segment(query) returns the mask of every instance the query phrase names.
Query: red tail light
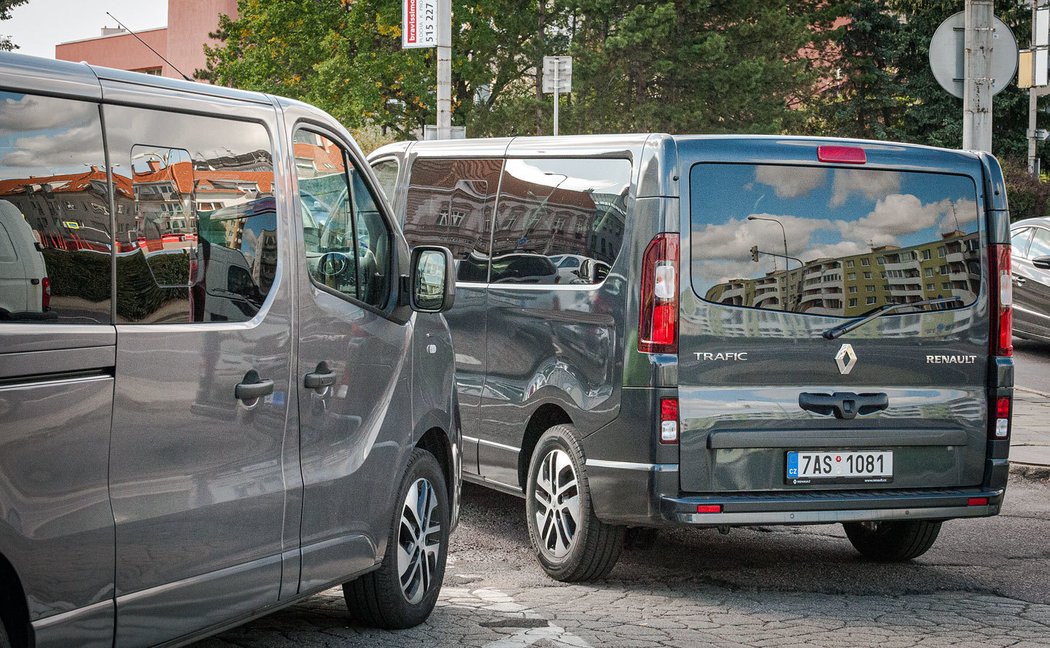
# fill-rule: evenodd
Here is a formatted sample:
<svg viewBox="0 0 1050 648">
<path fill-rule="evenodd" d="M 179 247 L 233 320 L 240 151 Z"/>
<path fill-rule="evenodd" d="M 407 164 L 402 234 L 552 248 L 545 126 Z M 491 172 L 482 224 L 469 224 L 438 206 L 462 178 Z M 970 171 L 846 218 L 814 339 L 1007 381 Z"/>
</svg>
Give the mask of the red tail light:
<svg viewBox="0 0 1050 648">
<path fill-rule="evenodd" d="M 42 293 L 42 311 L 46 312 L 50 310 L 51 289 L 51 283 L 49 277 L 43 277 L 41 281 Z"/>
<path fill-rule="evenodd" d="M 678 398 L 662 398 L 660 402 L 660 434 L 659 441 L 663 444 L 676 444 L 679 440 L 679 431 Z"/>
<path fill-rule="evenodd" d="M 638 346 L 639 352 L 652 353 L 678 353 L 678 315 L 679 235 L 672 233 L 660 233 L 651 241 L 644 254 L 642 275 Z"/>
<path fill-rule="evenodd" d="M 989 252 L 991 283 L 989 290 L 991 301 L 992 330 L 990 331 L 992 356 L 1013 356 L 1012 339 L 1012 290 L 1011 267 L 1011 250 L 1008 244 L 989 245 Z"/>
<path fill-rule="evenodd" d="M 703 514 L 706 513 L 722 513 L 722 505 L 718 504 L 698 504 L 697 507 L 697 513 Z"/>
</svg>

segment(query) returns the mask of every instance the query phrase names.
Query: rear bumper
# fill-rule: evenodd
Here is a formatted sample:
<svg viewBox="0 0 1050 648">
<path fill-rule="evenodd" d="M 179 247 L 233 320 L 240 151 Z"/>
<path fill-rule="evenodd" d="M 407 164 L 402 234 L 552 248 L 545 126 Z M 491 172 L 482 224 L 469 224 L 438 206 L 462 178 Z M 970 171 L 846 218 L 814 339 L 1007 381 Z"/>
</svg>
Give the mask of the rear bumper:
<svg viewBox="0 0 1050 648">
<path fill-rule="evenodd" d="M 703 526 L 777 524 L 815 524 L 872 521 L 926 519 L 948 519 L 968 517 L 985 517 L 998 514 L 1004 497 L 1004 490 L 959 489 L 961 490 L 817 492 L 731 496 L 660 497 L 662 519 L 666 522 Z M 697 506 L 720 505 L 722 513 L 697 513 Z M 987 499 L 987 504 L 969 505 L 971 499 Z"/>
</svg>

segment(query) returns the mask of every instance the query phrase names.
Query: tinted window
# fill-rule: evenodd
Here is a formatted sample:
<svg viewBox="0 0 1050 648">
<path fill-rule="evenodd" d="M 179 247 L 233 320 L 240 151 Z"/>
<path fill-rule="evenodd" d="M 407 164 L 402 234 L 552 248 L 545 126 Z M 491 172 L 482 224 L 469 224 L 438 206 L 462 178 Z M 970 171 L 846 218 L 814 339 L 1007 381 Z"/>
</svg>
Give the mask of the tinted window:
<svg viewBox="0 0 1050 648">
<path fill-rule="evenodd" d="M 393 199 L 398 174 L 399 166 L 398 161 L 391 159 L 387 159 L 378 162 L 371 166 L 377 178 L 380 188 L 383 192 L 388 200 Z"/>
<path fill-rule="evenodd" d="M 277 240 L 272 153 L 268 132 L 261 124 L 117 106 L 106 106 L 111 155 L 115 162 L 118 290 L 117 312 L 120 323 L 168 323 L 246 321 L 255 317 L 271 290 L 277 273 Z"/>
<path fill-rule="evenodd" d="M 364 182 L 361 173 L 348 164 L 349 156 L 338 144 L 320 134 L 300 129 L 295 136 L 295 146 L 300 203 L 302 212 L 307 267 L 313 282 L 330 290 L 377 307 L 385 306 L 389 292 L 391 249 L 390 233 L 373 196 Z"/>
<path fill-rule="evenodd" d="M 1034 228 L 1034 232 L 1030 246 L 1028 250 L 1028 257 L 1032 259 L 1043 257 L 1050 256 L 1050 231 L 1039 228 Z"/>
<path fill-rule="evenodd" d="M 491 222 L 502 161 L 493 159 L 454 160 L 450 159 L 417 159 L 412 166 L 405 213 L 404 232 L 410 245 L 443 245 L 451 250 L 456 261 L 458 280 L 468 282 L 485 282 L 488 278 L 488 254 Z"/>
<path fill-rule="evenodd" d="M 630 161 L 613 159 L 512 159 L 507 161 L 501 182 L 499 205 L 493 237 L 491 282 L 504 282 L 591 284 L 600 282 L 614 262 L 622 244 L 631 169 Z M 574 258 L 578 264 L 557 268 L 553 265 L 564 258 Z M 530 274 L 522 275 L 515 270 L 527 268 Z M 547 258 L 547 263 L 537 262 L 536 257 Z M 497 268 L 507 268 L 508 274 L 497 272 Z M 527 265 L 520 261 L 525 258 L 532 259 Z"/>
<path fill-rule="evenodd" d="M 958 297 L 966 304 L 973 303 L 980 288 L 981 262 L 975 185 L 969 177 L 879 170 L 712 164 L 698 164 L 691 171 L 691 235 L 692 281 L 695 292 L 709 301 L 766 309 L 841 316 L 859 315 L 884 304 L 917 302 L 935 298 Z M 842 297 L 858 284 L 874 295 L 855 305 Z M 868 266 L 880 270 L 867 279 L 845 271 L 852 260 L 854 268 Z M 935 270 L 943 281 L 932 285 L 922 280 L 928 270 Z"/>
<path fill-rule="evenodd" d="M 1016 255 L 1022 257 L 1026 257 L 1028 244 L 1032 231 L 1030 228 L 1023 228 L 1013 233 L 1011 240 L 1012 252 Z"/>
<path fill-rule="evenodd" d="M 0 321 L 25 321 L 35 323 L 106 323 L 110 322 L 111 294 L 112 233 L 109 206 L 109 193 L 98 106 L 92 103 L 0 91 L 0 221 L 4 229 L 0 234 L 4 260 L 0 260 Z"/>
</svg>

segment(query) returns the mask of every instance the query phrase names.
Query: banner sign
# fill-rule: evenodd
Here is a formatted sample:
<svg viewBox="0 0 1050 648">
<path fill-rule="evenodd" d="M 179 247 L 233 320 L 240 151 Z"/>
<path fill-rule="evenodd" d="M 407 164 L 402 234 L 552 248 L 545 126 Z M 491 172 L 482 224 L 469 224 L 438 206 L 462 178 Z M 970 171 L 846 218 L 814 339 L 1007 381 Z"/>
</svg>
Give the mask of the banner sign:
<svg viewBox="0 0 1050 648">
<path fill-rule="evenodd" d="M 422 48 L 437 47 L 437 0 L 403 0 L 402 48 Z"/>
</svg>

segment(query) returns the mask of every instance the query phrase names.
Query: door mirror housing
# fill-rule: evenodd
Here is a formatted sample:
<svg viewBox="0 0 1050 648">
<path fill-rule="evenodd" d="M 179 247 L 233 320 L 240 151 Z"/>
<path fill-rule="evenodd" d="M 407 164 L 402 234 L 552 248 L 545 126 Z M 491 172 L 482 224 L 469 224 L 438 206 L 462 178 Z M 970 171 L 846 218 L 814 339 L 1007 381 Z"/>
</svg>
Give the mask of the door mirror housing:
<svg viewBox="0 0 1050 648">
<path fill-rule="evenodd" d="M 1043 256 L 1039 257 L 1036 257 L 1031 260 L 1033 265 L 1038 268 L 1043 269 L 1050 269 L 1050 256 Z"/>
<path fill-rule="evenodd" d="M 455 266 L 453 256 L 447 248 L 440 246 L 421 246 L 413 248 L 411 255 L 410 304 L 414 312 L 435 313 L 447 311 L 453 306 L 455 297 Z"/>
</svg>

